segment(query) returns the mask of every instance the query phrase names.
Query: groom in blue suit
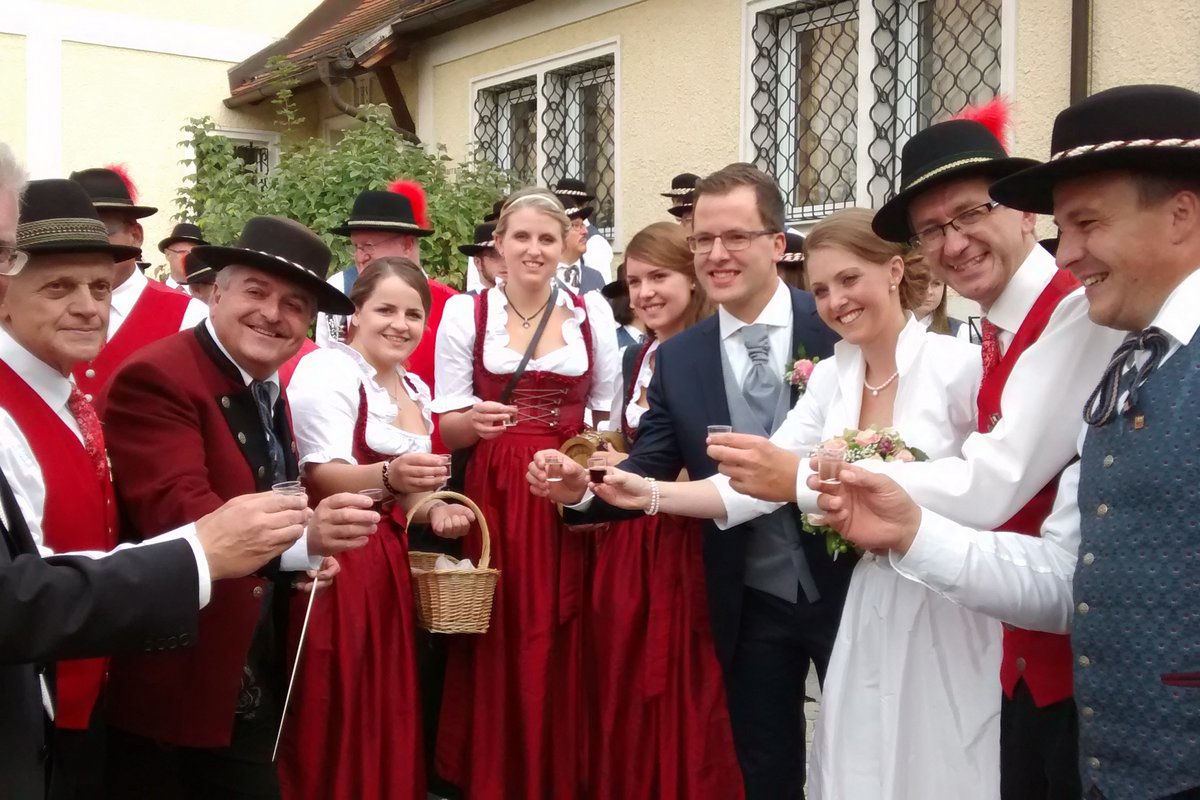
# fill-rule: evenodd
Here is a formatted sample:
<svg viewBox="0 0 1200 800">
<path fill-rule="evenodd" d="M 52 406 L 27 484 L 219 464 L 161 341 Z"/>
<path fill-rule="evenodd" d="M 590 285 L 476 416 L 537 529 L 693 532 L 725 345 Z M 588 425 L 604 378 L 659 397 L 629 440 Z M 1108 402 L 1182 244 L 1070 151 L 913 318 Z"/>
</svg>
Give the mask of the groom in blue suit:
<svg viewBox="0 0 1200 800">
<path fill-rule="evenodd" d="M 811 294 L 791 288 L 778 280 L 775 264 L 784 251 L 784 204 L 775 180 L 750 164 L 732 164 L 697 182 L 691 247 L 695 255 L 696 275 L 719 312 L 666 341 L 659 349 L 644 416 L 631 455 L 620 468 L 662 480 L 675 480 L 683 468 L 693 480 L 715 475 L 718 465 L 705 453 L 708 424 L 731 424 L 735 431 L 770 436 L 798 398 L 796 392 L 782 377 L 798 357 L 830 357 L 836 337 L 818 317 Z M 749 800 L 800 800 L 804 781 L 805 750 L 804 685 L 811 660 L 823 680 L 853 566 L 851 557 L 832 562 L 821 538 L 802 534 L 794 505 L 725 532 L 708 523 L 705 528 L 704 557 L 714 640 L 725 678 L 734 738 Z M 587 494 L 585 474 L 544 488 L 551 498 L 568 505 L 567 521 L 590 522 L 631 516 Z"/>
</svg>

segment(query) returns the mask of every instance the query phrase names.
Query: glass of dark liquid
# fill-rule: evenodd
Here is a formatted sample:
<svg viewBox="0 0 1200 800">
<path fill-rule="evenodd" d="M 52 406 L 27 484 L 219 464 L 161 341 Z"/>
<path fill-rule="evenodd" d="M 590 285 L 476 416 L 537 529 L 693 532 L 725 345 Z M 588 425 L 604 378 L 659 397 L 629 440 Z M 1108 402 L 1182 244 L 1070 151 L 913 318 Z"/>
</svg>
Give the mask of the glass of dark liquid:
<svg viewBox="0 0 1200 800">
<path fill-rule="evenodd" d="M 608 466 L 606 458 L 600 455 L 593 455 L 588 458 L 587 462 L 587 466 L 589 473 L 589 481 L 595 484 L 600 484 L 604 482 L 604 478 L 607 473 Z"/>
<path fill-rule="evenodd" d="M 375 511 L 382 516 L 383 512 L 383 504 L 387 494 L 382 488 L 370 488 L 357 491 L 358 494 L 368 497 L 372 500 L 372 505 L 371 510 Z"/>
</svg>

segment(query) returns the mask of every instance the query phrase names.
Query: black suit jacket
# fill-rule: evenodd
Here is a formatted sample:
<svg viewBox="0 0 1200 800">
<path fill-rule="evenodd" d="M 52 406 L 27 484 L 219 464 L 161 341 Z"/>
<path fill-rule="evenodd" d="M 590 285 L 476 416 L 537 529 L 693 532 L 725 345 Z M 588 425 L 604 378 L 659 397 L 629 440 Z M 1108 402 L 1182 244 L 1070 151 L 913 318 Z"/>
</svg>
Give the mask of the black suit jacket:
<svg viewBox="0 0 1200 800">
<path fill-rule="evenodd" d="M 717 473 L 717 464 L 706 455 L 707 425 L 731 423 L 725 390 L 718 316 L 714 314 L 665 342 L 658 350 L 655 372 L 647 392 L 649 409 L 642 418 L 630 456 L 620 468 L 662 480 L 675 480 L 684 467 L 692 480 L 704 479 Z M 705 525 L 704 559 L 713 633 L 719 660 L 728 667 L 734 653 L 741 610 L 745 556 L 745 539 L 739 526 L 722 532 L 711 522 Z M 803 536 L 802 544 L 815 581 L 829 612 L 839 616 L 855 559 L 841 558 L 835 562 L 826 555 L 823 537 Z M 810 293 L 791 288 L 793 327 L 791 360 L 802 344 L 807 357 L 829 357 L 838 338 L 817 316 L 815 303 Z M 567 521 L 593 521 L 626 518 L 633 515 L 596 500 L 584 515 L 568 511 Z"/>
<path fill-rule="evenodd" d="M 159 647 L 168 636 L 184 641 L 196 636 L 198 579 L 192 547 L 182 539 L 124 550 L 99 560 L 83 556 L 59 555 L 43 559 L 37 550 L 5 476 L 0 472 L 0 499 L 8 525 L 0 521 L 0 797 L 39 798 L 44 796 L 45 762 L 45 718 L 38 681 L 38 663 L 105 655 L 123 649 Z M 50 674 L 47 685 L 55 685 Z"/>
</svg>

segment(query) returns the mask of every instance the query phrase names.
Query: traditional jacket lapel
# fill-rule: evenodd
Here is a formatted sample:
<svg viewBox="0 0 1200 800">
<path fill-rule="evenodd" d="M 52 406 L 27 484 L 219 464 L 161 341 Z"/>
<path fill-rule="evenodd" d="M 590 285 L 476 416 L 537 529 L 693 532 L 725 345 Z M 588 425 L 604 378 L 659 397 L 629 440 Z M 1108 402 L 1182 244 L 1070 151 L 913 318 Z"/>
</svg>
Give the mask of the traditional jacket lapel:
<svg viewBox="0 0 1200 800">
<path fill-rule="evenodd" d="M 725 391 L 721 352 L 722 344 L 718 317 L 715 314 L 697 324 L 703 326 L 701 340 L 698 346 L 692 350 L 692 360 L 689 368 L 696 378 L 696 387 L 701 396 L 706 424 L 730 424 L 730 413 Z"/>
</svg>

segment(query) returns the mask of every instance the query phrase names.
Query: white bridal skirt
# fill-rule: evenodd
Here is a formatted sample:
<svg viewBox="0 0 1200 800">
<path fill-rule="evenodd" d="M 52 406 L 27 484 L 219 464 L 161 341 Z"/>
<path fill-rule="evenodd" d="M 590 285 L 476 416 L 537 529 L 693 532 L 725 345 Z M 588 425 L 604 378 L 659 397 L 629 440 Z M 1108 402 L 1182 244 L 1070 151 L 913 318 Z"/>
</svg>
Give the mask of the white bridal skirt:
<svg viewBox="0 0 1200 800">
<path fill-rule="evenodd" d="M 1000 667 L 1003 629 L 997 620 L 969 611 L 893 570 L 887 559 L 867 552 L 855 568 L 828 669 L 811 755 L 808 783 L 808 800 L 995 800 L 999 799 Z"/>
</svg>

